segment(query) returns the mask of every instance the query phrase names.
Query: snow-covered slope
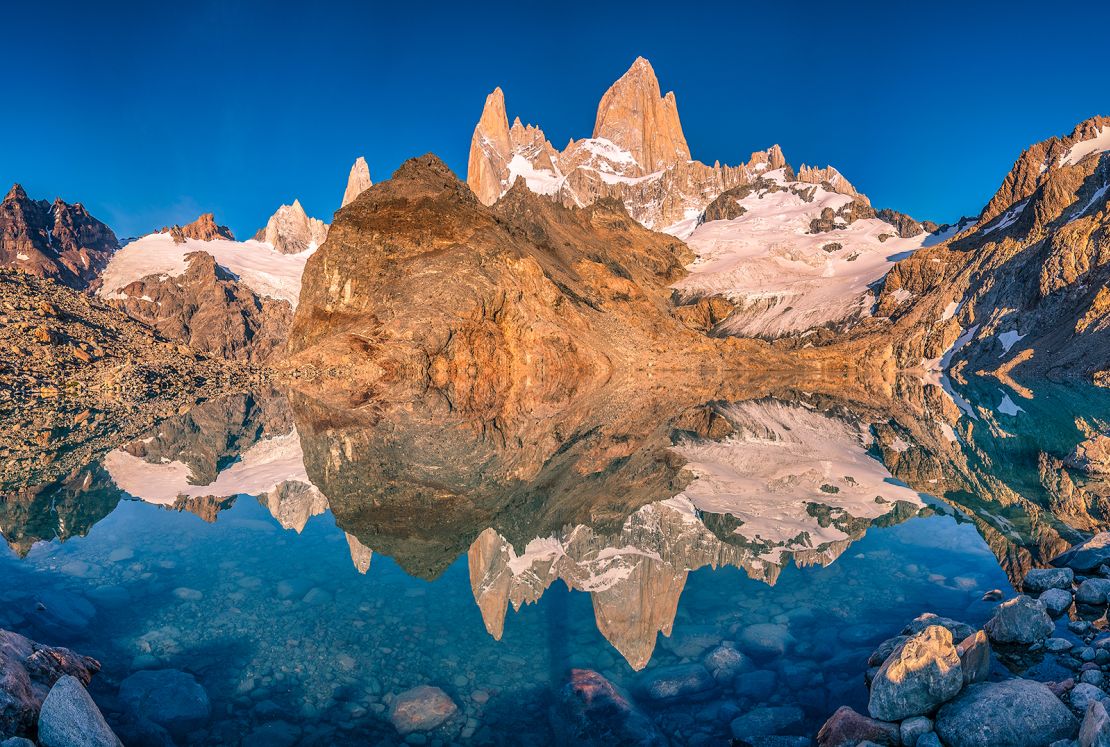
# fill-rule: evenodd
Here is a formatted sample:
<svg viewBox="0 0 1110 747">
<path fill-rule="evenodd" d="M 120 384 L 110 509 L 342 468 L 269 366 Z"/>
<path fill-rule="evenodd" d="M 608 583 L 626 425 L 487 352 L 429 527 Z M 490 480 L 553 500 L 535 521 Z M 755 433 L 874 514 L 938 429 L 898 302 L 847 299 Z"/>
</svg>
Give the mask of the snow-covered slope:
<svg viewBox="0 0 1110 747">
<path fill-rule="evenodd" d="M 114 254 L 103 274 L 99 294 L 107 298 L 121 298 L 120 290 L 132 282 L 150 276 L 178 277 L 187 270 L 186 255 L 193 252 L 205 252 L 213 256 L 217 263 L 235 275 L 258 295 L 289 302 L 295 309 L 300 293 L 301 277 L 307 260 L 314 248 L 295 254 L 282 254 L 268 244 L 251 240 L 241 242 L 222 239 L 204 241 L 188 238 L 182 243 L 176 243 L 170 233 L 158 233 L 145 236 L 129 244 Z"/>
<path fill-rule="evenodd" d="M 713 295 L 725 296 L 739 306 L 718 330 L 733 335 L 773 337 L 802 332 L 818 326 L 834 325 L 869 315 L 874 301 L 870 286 L 885 275 L 893 264 L 930 241 L 929 233 L 902 239 L 893 225 L 874 217 L 850 221 L 837 215 L 828 230 L 814 231 L 813 221 L 848 208 L 855 198 L 811 183 L 788 181 L 782 168 L 765 173 L 763 186 L 736 200 L 739 217 L 702 223 L 687 220 L 667 230 L 685 240 L 697 256 L 689 275 L 674 285 L 687 299 Z"/>
<path fill-rule="evenodd" d="M 837 546 L 854 538 L 848 530 L 875 520 L 891 512 L 897 502 L 924 505 L 918 492 L 894 482 L 886 468 L 866 451 L 873 440 L 868 428 L 815 411 L 801 404 L 772 401 L 751 401 L 727 405 L 721 412 L 737 430 L 721 442 L 696 439 L 680 442 L 674 449 L 689 462 L 687 466 L 697 478 L 680 494 L 702 512 L 733 515 L 743 522 L 734 532 L 744 537 L 761 561 L 780 566 L 787 554 L 797 553 L 826 554 L 825 561 L 830 563 L 844 548 Z"/>
<path fill-rule="evenodd" d="M 243 452 L 235 462 L 219 473 L 214 481 L 208 484 L 196 484 L 190 469 L 184 462 L 174 460 L 162 463 L 149 462 L 122 449 L 118 449 L 105 456 L 104 465 L 118 487 L 133 496 L 147 502 L 162 505 L 174 505 L 180 497 L 195 498 L 210 496 L 229 497 L 243 494 L 258 497 L 269 493 L 287 481 L 312 485 L 305 470 L 299 435 L 295 429 L 287 434 L 259 441 Z"/>
</svg>

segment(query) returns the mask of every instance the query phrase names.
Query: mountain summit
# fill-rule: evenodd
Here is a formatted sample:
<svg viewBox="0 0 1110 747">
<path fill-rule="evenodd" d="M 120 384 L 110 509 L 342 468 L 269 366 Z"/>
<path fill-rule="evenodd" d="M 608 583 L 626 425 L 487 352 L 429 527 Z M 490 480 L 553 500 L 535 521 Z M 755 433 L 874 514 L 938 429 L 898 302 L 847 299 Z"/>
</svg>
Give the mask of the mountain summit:
<svg viewBox="0 0 1110 747">
<path fill-rule="evenodd" d="M 347 185 L 342 199 L 341 208 L 346 206 L 372 185 L 369 172 L 368 166 L 365 158 L 360 156 L 356 160 L 351 169 Z"/>
<path fill-rule="evenodd" d="M 609 88 L 599 103 L 593 135 L 593 139 L 606 139 L 629 154 L 648 174 L 691 159 L 690 151 L 682 131 L 674 92 L 669 92 L 663 97 L 654 69 L 644 57 L 638 57 L 629 70 Z"/>
</svg>

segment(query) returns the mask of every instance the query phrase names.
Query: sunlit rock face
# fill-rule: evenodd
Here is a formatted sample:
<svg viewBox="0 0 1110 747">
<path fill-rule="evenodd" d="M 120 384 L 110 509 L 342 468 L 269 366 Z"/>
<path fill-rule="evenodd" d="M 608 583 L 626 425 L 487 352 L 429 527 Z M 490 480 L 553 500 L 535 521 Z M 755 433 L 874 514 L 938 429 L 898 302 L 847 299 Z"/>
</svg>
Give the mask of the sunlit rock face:
<svg viewBox="0 0 1110 747">
<path fill-rule="evenodd" d="M 749 341 L 712 339 L 688 325 L 673 307 L 669 285 L 683 275 L 689 251 L 673 237 L 645 230 L 613 201 L 600 201 L 584 209 L 567 209 L 518 186 L 492 207 L 486 207 L 433 155 L 407 161 L 390 180 L 375 185 L 337 214 L 326 244 L 308 259 L 290 339 L 291 364 L 318 370 L 315 396 L 354 406 L 386 388 L 409 387 L 401 396 L 417 396 L 431 387 L 456 409 L 491 414 L 506 409 L 533 409 L 595 389 L 631 372 L 682 369 L 697 377 L 702 369 L 744 368 L 778 357 L 765 345 Z"/>
<path fill-rule="evenodd" d="M 748 162 L 737 166 L 708 165 L 692 159 L 680 122 L 674 92 L 663 94 L 654 70 L 648 61 L 639 57 L 600 99 L 592 137 L 570 141 L 562 151 L 556 150 L 539 127 L 508 120 L 504 93 L 498 87 L 487 98 L 472 137 L 466 181 L 484 205 L 492 205 L 520 181 L 531 191 L 570 206 L 583 207 L 606 197 L 621 200 L 631 216 L 649 229 L 681 232 L 686 222 L 694 223 L 703 210 L 721 194 L 737 186 L 749 184 L 763 172 L 787 165 L 778 146 L 753 153 Z M 798 178 L 813 183 L 837 184 L 836 190 L 855 195 L 855 189 L 834 170 L 801 167 Z"/>
</svg>

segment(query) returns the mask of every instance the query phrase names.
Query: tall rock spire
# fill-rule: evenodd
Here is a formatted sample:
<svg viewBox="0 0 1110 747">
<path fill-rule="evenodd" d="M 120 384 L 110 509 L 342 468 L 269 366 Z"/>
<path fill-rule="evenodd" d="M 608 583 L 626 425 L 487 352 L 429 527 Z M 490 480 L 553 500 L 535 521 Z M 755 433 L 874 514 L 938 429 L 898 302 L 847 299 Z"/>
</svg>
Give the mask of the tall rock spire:
<svg viewBox="0 0 1110 747">
<path fill-rule="evenodd" d="M 468 163 L 467 183 L 483 204 L 491 205 L 500 197 L 502 190 L 502 180 L 506 177 L 512 148 L 503 92 L 498 86 L 487 96 L 481 117 L 473 133 Z"/>
<path fill-rule="evenodd" d="M 631 67 L 604 95 L 598 108 L 593 137 L 607 139 L 629 152 L 646 173 L 658 171 L 674 164 L 691 160 L 690 151 L 682 131 L 673 91 L 661 96 L 660 87 L 651 64 L 642 57 L 638 57 Z"/>
<path fill-rule="evenodd" d="M 354 200 L 364 191 L 369 188 L 372 184 L 367 163 L 364 158 L 360 156 L 356 160 L 351 168 L 347 185 L 342 200 L 341 207 L 344 207 Z"/>
</svg>

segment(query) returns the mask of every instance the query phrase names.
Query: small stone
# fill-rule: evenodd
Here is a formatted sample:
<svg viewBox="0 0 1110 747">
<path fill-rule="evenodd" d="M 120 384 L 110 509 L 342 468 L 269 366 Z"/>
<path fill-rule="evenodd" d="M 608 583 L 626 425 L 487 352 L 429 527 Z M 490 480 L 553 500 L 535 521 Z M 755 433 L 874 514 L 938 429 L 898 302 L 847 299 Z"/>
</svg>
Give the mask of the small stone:
<svg viewBox="0 0 1110 747">
<path fill-rule="evenodd" d="M 1079 747 L 1110 747 L 1110 718 L 1103 702 L 1099 701 L 1092 701 L 1087 708 L 1079 732 Z"/>
<path fill-rule="evenodd" d="M 1074 646 L 1071 642 L 1065 639 L 1052 637 L 1045 640 L 1043 645 L 1046 650 L 1054 653 L 1058 653 L 1070 650 Z"/>
<path fill-rule="evenodd" d="M 981 630 L 962 641 L 955 647 L 960 658 L 964 684 L 985 681 L 989 675 L 991 663 L 991 647 L 985 631 Z"/>
<path fill-rule="evenodd" d="M 921 737 L 933 731 L 933 724 L 932 720 L 923 716 L 909 718 L 903 721 L 900 726 L 900 730 L 901 744 L 905 747 L 914 747 L 918 744 Z"/>
<path fill-rule="evenodd" d="M 1099 688 L 1093 685 L 1081 682 L 1071 689 L 1070 694 L 1070 701 L 1073 708 L 1081 713 L 1085 713 L 1089 705 L 1094 702 L 1100 702 L 1105 703 L 1107 694 Z"/>
<path fill-rule="evenodd" d="M 943 747 L 936 732 L 930 732 L 921 736 L 916 743 L 916 747 Z"/>
<path fill-rule="evenodd" d="M 1053 632 L 1054 625 L 1043 603 L 1023 594 L 999 605 L 992 619 L 985 624 L 984 629 L 992 641 L 1002 643 L 1031 644 L 1041 641 Z"/>
<path fill-rule="evenodd" d="M 198 590 L 184 587 L 174 588 L 173 595 L 179 599 L 187 601 L 195 601 L 203 599 L 203 593 Z"/>
<path fill-rule="evenodd" d="M 1003 592 L 999 589 L 988 590 L 981 598 L 981 601 L 986 601 L 986 602 L 1002 600 L 1003 596 Z"/>
<path fill-rule="evenodd" d="M 1071 607 L 1073 599 L 1070 591 L 1057 588 L 1045 590 L 1038 598 L 1045 606 L 1048 612 L 1054 617 L 1058 617 L 1063 614 Z"/>
<path fill-rule="evenodd" d="M 897 745 L 900 739 L 898 725 L 866 717 L 847 706 L 842 706 L 826 721 L 817 734 L 817 747 L 853 747 L 865 739 L 888 745 Z"/>
<path fill-rule="evenodd" d="M 1090 578 L 1083 581 L 1078 587 L 1075 594 L 1075 599 L 1078 603 L 1094 606 L 1098 606 L 1105 605 L 1110 597 L 1110 579 L 1100 578 Z"/>
<path fill-rule="evenodd" d="M 68 674 L 58 679 L 44 700 L 38 722 L 38 738 L 42 747 L 122 747 L 122 743 L 107 724 L 99 710 L 79 680 Z"/>
<path fill-rule="evenodd" d="M 1079 682 L 1092 685 L 1096 687 L 1102 688 L 1105 681 L 1105 674 L 1100 670 L 1096 668 L 1081 671 L 1079 678 Z"/>
</svg>

